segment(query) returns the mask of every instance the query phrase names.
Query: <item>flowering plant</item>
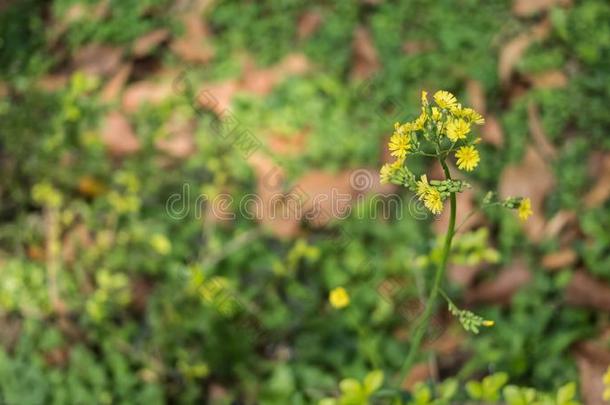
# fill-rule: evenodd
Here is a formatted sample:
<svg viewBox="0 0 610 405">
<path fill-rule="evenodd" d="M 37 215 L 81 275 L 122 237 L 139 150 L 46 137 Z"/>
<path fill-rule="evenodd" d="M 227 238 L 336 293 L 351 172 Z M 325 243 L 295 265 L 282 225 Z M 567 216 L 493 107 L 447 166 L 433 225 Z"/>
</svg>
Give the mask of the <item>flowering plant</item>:
<svg viewBox="0 0 610 405">
<path fill-rule="evenodd" d="M 456 233 L 456 194 L 462 192 L 471 186 L 464 180 L 454 179 L 447 161 L 453 155 L 458 169 L 469 173 L 477 168 L 481 160 L 477 145 L 481 139 L 474 134 L 472 127 L 486 123 L 484 118 L 472 108 L 462 106 L 451 92 L 440 90 L 433 95 L 433 104 L 429 101 L 427 92 L 423 91 L 421 97 L 421 112 L 417 118 L 410 122 L 396 124 L 388 145 L 391 155 L 396 158 L 394 162 L 385 164 L 380 171 L 380 183 L 391 183 L 404 186 L 415 193 L 418 198 L 431 213 L 437 215 L 443 211 L 445 201 L 449 200 L 450 212 L 449 225 L 445 236 L 441 259 L 436 270 L 425 308 L 423 313 L 415 326 L 408 355 L 403 364 L 400 375 L 401 382 L 412 366 L 440 294 L 448 301 L 450 313 L 455 316 L 467 331 L 478 333 L 480 328 L 492 326 L 494 322 L 483 318 L 467 310 L 459 309 L 441 289 L 453 239 Z M 411 156 L 422 156 L 436 159 L 442 167 L 445 178 L 429 180 L 426 174 L 417 175 L 408 168 L 407 161 Z M 497 205 L 510 209 L 516 209 L 520 218 L 525 221 L 532 213 L 530 198 L 510 197 L 504 200 L 495 200 L 495 193 L 488 193 L 483 200 L 484 206 Z"/>
</svg>

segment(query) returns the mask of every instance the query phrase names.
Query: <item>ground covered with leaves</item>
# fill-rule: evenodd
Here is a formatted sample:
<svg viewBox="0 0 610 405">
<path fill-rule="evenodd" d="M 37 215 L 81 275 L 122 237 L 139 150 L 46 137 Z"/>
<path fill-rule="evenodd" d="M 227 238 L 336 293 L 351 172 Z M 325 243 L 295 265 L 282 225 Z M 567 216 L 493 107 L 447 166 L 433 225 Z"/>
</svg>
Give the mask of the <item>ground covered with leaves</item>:
<svg viewBox="0 0 610 405">
<path fill-rule="evenodd" d="M 409 192 L 378 183 L 378 167 L 392 159 L 382 151 L 395 122 L 417 117 L 420 90 L 448 89 L 484 115 L 479 169 L 468 179 L 474 187 L 458 199 L 458 224 L 493 189 L 502 196 L 529 195 L 534 214 L 524 225 L 510 212 L 489 209 L 467 218 L 459 232 L 449 270 L 447 291 L 455 303 L 495 322 L 495 326 L 469 335 L 445 308 L 437 313 L 418 364 L 401 385 L 405 404 L 484 402 L 533 403 L 524 386 L 552 394 L 549 404 L 603 404 L 604 374 L 610 362 L 610 79 L 610 4 L 604 0 L 315 1 L 23 0 L 0 4 L 0 335 L 0 404 L 132 403 L 308 404 L 341 396 L 340 404 L 387 403 L 367 396 L 394 380 L 407 353 L 412 325 L 418 317 L 448 219 L 427 214 Z M 349 305 L 339 310 L 328 303 L 329 291 L 342 286 L 349 295 Z M 420 167 L 432 178 L 439 177 L 439 167 Z M 273 215 L 291 211 L 293 201 L 301 215 Z M 334 205 L 333 192 L 349 197 Z"/>
</svg>

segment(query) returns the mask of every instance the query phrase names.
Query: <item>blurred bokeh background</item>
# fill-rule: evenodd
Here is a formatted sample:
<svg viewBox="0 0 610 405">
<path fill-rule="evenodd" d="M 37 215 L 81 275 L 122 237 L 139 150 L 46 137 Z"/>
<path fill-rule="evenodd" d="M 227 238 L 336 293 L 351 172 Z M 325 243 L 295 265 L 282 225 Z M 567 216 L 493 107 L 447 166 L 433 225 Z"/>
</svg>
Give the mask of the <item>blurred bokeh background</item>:
<svg viewBox="0 0 610 405">
<path fill-rule="evenodd" d="M 578 395 L 586 404 L 602 404 L 603 375 L 610 361 L 610 3 L 605 0 L 440 0 L 261 1 L 167 0 L 5 0 L 0 9 L 0 404 L 214 403 L 309 404 L 337 394 L 341 379 L 361 378 L 377 368 L 392 382 L 407 352 L 411 328 L 419 313 L 448 218 L 430 216 L 406 190 L 378 184 L 378 168 L 389 159 L 383 148 L 395 122 L 417 117 L 421 90 L 447 89 L 484 115 L 480 168 L 468 177 L 474 188 L 460 195 L 458 221 L 479 204 L 488 190 L 531 197 L 534 216 L 522 224 L 511 211 L 488 209 L 471 216 L 459 230 L 445 288 L 455 302 L 497 323 L 477 335 L 469 334 L 441 307 L 417 365 L 401 385 L 407 391 L 418 381 L 481 379 L 490 372 L 507 372 L 511 383 L 551 392 L 568 382 L 578 383 Z M 350 305 L 340 310 L 329 304 L 329 292 L 340 285 L 349 293 Z M 422 161 L 414 163 L 434 179 L 439 168 Z"/>
</svg>

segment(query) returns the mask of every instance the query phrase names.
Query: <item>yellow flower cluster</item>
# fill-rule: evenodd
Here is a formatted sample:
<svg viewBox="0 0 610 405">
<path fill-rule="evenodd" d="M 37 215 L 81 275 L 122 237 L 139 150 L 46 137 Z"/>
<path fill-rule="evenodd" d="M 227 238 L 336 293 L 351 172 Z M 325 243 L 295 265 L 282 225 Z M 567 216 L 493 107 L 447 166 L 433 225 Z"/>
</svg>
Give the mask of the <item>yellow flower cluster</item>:
<svg viewBox="0 0 610 405">
<path fill-rule="evenodd" d="M 474 146 L 479 140 L 470 136 L 472 125 L 480 125 L 485 122 L 483 117 L 472 108 L 462 107 L 455 96 L 447 91 L 441 90 L 432 95 L 435 105 L 431 107 L 426 91 L 421 93 L 421 113 L 415 120 L 401 124 L 396 122 L 393 133 L 387 145 L 391 155 L 397 159 L 393 162 L 385 164 L 382 168 L 380 174 L 381 183 L 394 182 L 398 184 L 404 179 L 395 177 L 400 170 L 409 154 L 417 154 L 424 151 L 420 147 L 420 142 L 427 141 L 428 146 L 432 145 L 439 156 L 454 152 L 457 160 L 457 166 L 460 170 L 471 171 L 477 167 L 480 160 L 479 152 Z"/>
<path fill-rule="evenodd" d="M 443 185 L 438 181 L 429 182 L 424 175 L 420 179 L 410 172 L 405 163 L 408 156 L 433 156 L 444 162 L 448 156 L 455 155 L 456 165 L 459 170 L 472 171 L 477 167 L 480 161 L 480 155 L 475 145 L 481 140 L 472 135 L 472 126 L 485 124 L 484 118 L 472 108 L 462 106 L 454 95 L 447 91 L 441 89 L 433 95 L 431 104 L 427 92 L 422 91 L 421 98 L 421 113 L 415 120 L 404 123 L 396 123 L 388 144 L 389 152 L 396 160 L 383 166 L 380 171 L 380 183 L 391 183 L 403 185 L 416 192 L 419 198 L 429 210 L 435 214 L 439 214 L 443 208 L 443 201 L 453 191 L 449 188 L 457 185 Z"/>
</svg>

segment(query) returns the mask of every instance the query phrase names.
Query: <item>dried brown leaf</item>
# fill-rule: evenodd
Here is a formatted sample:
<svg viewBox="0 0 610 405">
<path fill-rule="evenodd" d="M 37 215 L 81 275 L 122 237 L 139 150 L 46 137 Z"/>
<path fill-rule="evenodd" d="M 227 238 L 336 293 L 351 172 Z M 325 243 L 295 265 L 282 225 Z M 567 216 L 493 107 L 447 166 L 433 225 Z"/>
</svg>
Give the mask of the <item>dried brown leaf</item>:
<svg viewBox="0 0 610 405">
<path fill-rule="evenodd" d="M 139 81 L 128 86 L 123 93 L 122 104 L 124 111 L 128 113 L 136 112 L 141 106 L 147 103 L 153 104 L 153 105 L 161 103 L 173 94 L 173 90 L 171 84 L 167 82 Z"/>
<path fill-rule="evenodd" d="M 482 85 L 479 81 L 473 79 L 469 79 L 466 83 L 466 89 L 471 107 L 473 108 L 482 115 L 486 115 L 487 107 L 485 91 Z"/>
<path fill-rule="evenodd" d="M 542 266 L 549 270 L 553 270 L 560 269 L 565 267 L 569 267 L 575 264 L 578 258 L 576 252 L 572 249 L 564 249 L 557 252 L 550 253 L 546 255 L 542 258 Z"/>
<path fill-rule="evenodd" d="M 603 393 L 605 389 L 603 381 L 604 374 L 610 364 L 610 352 L 602 348 L 596 347 L 590 341 L 577 344 L 574 353 L 580 376 L 580 384 L 581 396 L 586 405 L 607 405 L 607 402 L 603 400 Z"/>
<path fill-rule="evenodd" d="M 568 83 L 568 79 L 566 75 L 563 71 L 559 70 L 550 70 L 550 71 L 539 73 L 534 75 L 530 75 L 526 77 L 527 79 L 535 88 L 546 89 L 562 88 L 566 87 Z"/>
<path fill-rule="evenodd" d="M 509 266 L 501 270 L 499 274 L 494 278 L 478 285 L 466 293 L 465 299 L 469 303 L 477 303 L 481 302 L 488 303 L 508 304 L 517 291 L 530 282 L 532 276 L 524 261 L 518 258 Z"/>
<path fill-rule="evenodd" d="M 297 27 L 297 37 L 301 40 L 306 39 L 315 33 L 319 28 L 323 21 L 322 16 L 319 12 L 314 10 L 310 10 L 301 15 L 298 22 Z"/>
<path fill-rule="evenodd" d="M 174 114 L 166 124 L 164 129 L 167 136 L 157 140 L 155 143 L 156 148 L 174 158 L 180 159 L 184 159 L 192 155 L 196 150 L 196 146 L 194 137 L 195 123 L 191 120 L 185 119 L 177 114 Z"/>
<path fill-rule="evenodd" d="M 123 50 L 122 48 L 94 43 L 93 44 L 89 44 L 77 50 L 73 57 L 74 67 L 75 70 L 79 70 L 89 74 L 105 76 L 113 73 L 120 67 Z"/>
<path fill-rule="evenodd" d="M 164 28 L 160 28 L 149 32 L 141 36 L 135 40 L 133 46 L 132 51 L 135 57 L 140 57 L 145 56 L 152 52 L 155 48 L 168 39 L 170 34 L 169 30 Z"/>
<path fill-rule="evenodd" d="M 528 220 L 523 223 L 527 235 L 534 241 L 538 241 L 544 236 L 545 218 L 543 208 L 545 197 L 553 190 L 555 183 L 553 173 L 546 161 L 542 159 L 535 149 L 528 147 L 523 160 L 520 164 L 506 166 L 501 176 L 499 184 L 499 189 L 501 197 L 517 196 L 528 197 L 531 199 L 533 214 Z"/>
<path fill-rule="evenodd" d="M 132 128 L 132 126 L 122 113 L 116 111 L 112 111 L 106 116 L 101 133 L 102 141 L 111 155 L 118 157 L 129 155 L 137 152 L 140 148 L 140 143 Z"/>
<path fill-rule="evenodd" d="M 210 35 L 209 30 L 205 22 L 199 14 L 196 13 L 187 15 L 182 18 L 186 31 L 185 35 L 171 42 L 170 49 L 186 62 L 199 63 L 205 64 L 211 60 L 214 56 L 215 52 L 209 39 Z"/>
<path fill-rule="evenodd" d="M 566 301 L 572 305 L 585 307 L 605 311 L 610 311 L 610 286 L 603 281 L 594 277 L 584 270 L 579 270 L 573 274 L 572 278 L 566 290 Z"/>
<path fill-rule="evenodd" d="M 498 76 L 500 80 L 504 85 L 508 84 L 509 80 L 516 65 L 529 46 L 534 42 L 542 39 L 546 37 L 550 31 L 551 26 L 549 20 L 545 19 L 531 30 L 516 37 L 504 45 L 500 52 L 498 64 Z"/>
<path fill-rule="evenodd" d="M 557 155 L 556 147 L 549 141 L 542 124 L 538 107 L 534 102 L 529 102 L 527 108 L 529 129 L 536 146 L 545 157 L 554 159 Z"/>
<path fill-rule="evenodd" d="M 498 147 L 502 146 L 504 142 L 504 135 L 502 127 L 500 123 L 494 115 L 488 115 L 485 119 L 485 123 L 481 131 L 481 136 L 483 141 Z"/>
<path fill-rule="evenodd" d="M 129 78 L 133 67 L 132 63 L 126 63 L 128 64 L 123 64 L 113 76 L 106 84 L 102 90 L 100 96 L 102 101 L 109 102 L 113 100 L 119 96 Z"/>
<path fill-rule="evenodd" d="M 602 154 L 593 154 L 590 163 L 590 175 L 598 180 L 597 181 L 586 195 L 585 194 L 584 201 L 586 208 L 594 208 L 603 204 L 610 196 L 610 154 L 600 155 Z"/>
<path fill-rule="evenodd" d="M 220 82 L 204 84 L 197 95 L 197 101 L 200 106 L 219 115 L 221 115 L 226 112 L 230 108 L 233 96 L 239 89 L 239 85 L 237 81 L 232 79 Z"/>
<path fill-rule="evenodd" d="M 276 85 L 291 75 L 298 75 L 307 72 L 310 68 L 310 64 L 307 58 L 303 54 L 297 53 L 287 55 L 281 62 L 276 65 L 268 68 L 260 69 L 255 67 L 253 62 L 249 60 L 246 61 L 244 72 L 240 85 L 240 90 L 242 90 L 260 95 L 266 95 L 270 93 Z"/>
<path fill-rule="evenodd" d="M 352 60 L 352 66 L 351 77 L 357 79 L 365 79 L 369 78 L 379 70 L 381 65 L 379 59 L 379 57 L 369 30 L 366 27 L 360 26 L 355 29 L 352 44 L 352 49 L 353 53 Z"/>
</svg>

